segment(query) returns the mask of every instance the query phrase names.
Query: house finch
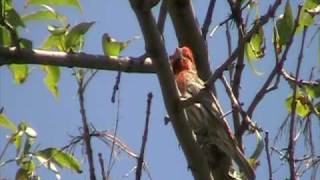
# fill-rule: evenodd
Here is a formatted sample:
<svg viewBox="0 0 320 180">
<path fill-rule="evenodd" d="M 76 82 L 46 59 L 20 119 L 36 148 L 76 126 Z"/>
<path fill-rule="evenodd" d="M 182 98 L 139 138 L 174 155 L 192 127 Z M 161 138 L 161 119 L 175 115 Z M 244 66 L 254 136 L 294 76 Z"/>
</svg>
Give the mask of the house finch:
<svg viewBox="0 0 320 180">
<path fill-rule="evenodd" d="M 194 133 L 198 144 L 199 144 L 205 155 L 213 175 L 217 180 L 234 179 L 231 174 L 231 167 L 232 163 L 231 159 L 235 161 L 241 170 L 249 180 L 255 179 L 255 175 L 252 168 L 237 145 L 237 143 L 226 121 L 224 120 L 223 115 L 219 108 L 218 102 L 216 98 L 210 90 L 203 90 L 204 86 L 204 82 L 199 77 L 197 73 L 194 57 L 192 51 L 187 47 L 183 47 L 181 48 L 177 48 L 174 54 L 170 57 L 175 78 L 182 99 L 187 99 L 193 97 L 198 97 L 196 103 L 185 107 L 188 119 L 188 123 Z M 198 94 L 201 90 L 201 95 Z"/>
</svg>

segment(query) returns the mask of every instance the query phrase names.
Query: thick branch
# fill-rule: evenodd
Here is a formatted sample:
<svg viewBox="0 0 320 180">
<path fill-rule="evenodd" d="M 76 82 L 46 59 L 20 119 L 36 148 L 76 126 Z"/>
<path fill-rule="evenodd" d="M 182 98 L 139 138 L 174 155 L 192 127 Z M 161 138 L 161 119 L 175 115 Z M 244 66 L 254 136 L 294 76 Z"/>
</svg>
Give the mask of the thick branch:
<svg viewBox="0 0 320 180">
<path fill-rule="evenodd" d="M 207 48 L 207 45 L 204 39 L 203 39 L 200 27 L 196 20 L 194 11 L 190 0 L 167 0 L 168 11 L 172 20 L 179 43 L 180 46 L 187 46 L 191 48 L 194 53 L 196 61 L 197 69 L 198 69 L 199 77 L 204 80 L 207 80 L 211 74 Z"/>
<path fill-rule="evenodd" d="M 9 64 L 33 64 L 50 65 L 70 67 L 75 67 L 90 68 L 95 69 L 121 71 L 128 72 L 151 73 L 155 72 L 153 65 L 150 61 L 143 61 L 143 57 L 109 57 L 102 55 L 97 55 L 82 53 L 70 53 L 50 51 L 40 50 L 35 49 L 31 50 L 25 49 L 21 49 L 0 47 L 0 65 Z"/>
<path fill-rule="evenodd" d="M 179 110 L 178 102 L 180 101 L 177 88 L 173 78 L 173 73 L 171 70 L 169 63 L 169 59 L 162 39 L 153 16 L 150 9 L 143 9 L 143 1 L 135 0 L 130 0 L 131 5 L 136 15 L 140 25 L 144 38 L 146 51 L 151 57 L 155 66 L 160 84 L 166 108 L 170 117 L 171 121 L 177 137 L 182 148 L 184 152 L 190 168 L 196 180 L 211 180 L 210 172 L 208 166 L 199 146 L 197 145 L 193 136 L 191 130 L 186 121 L 186 115 L 183 111 Z"/>
</svg>

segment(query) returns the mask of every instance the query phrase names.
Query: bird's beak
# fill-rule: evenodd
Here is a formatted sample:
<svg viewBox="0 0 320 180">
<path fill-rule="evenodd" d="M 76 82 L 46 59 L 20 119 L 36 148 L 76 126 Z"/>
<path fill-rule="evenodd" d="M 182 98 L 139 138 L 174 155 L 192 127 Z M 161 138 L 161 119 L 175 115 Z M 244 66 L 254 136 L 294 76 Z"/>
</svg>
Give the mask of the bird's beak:
<svg viewBox="0 0 320 180">
<path fill-rule="evenodd" d="M 183 59 L 182 50 L 182 49 L 177 47 L 175 53 L 171 56 L 170 57 L 171 60 L 174 61 Z"/>
</svg>

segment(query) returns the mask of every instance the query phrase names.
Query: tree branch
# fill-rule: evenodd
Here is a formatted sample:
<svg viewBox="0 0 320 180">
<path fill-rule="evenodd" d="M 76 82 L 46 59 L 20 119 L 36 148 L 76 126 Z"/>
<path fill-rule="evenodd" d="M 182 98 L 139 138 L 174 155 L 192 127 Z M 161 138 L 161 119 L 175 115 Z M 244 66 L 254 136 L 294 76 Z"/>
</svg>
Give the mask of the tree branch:
<svg viewBox="0 0 320 180">
<path fill-rule="evenodd" d="M 20 49 L 12 48 L 0 47 L 0 65 L 11 64 L 32 64 L 51 65 L 69 67 L 78 67 L 95 69 L 108 70 L 129 72 L 146 73 L 155 73 L 154 67 L 150 61 L 144 61 L 143 57 L 109 57 L 102 55 L 98 55 L 82 53 L 69 53 L 52 51 L 48 51 L 35 49 L 31 50 L 27 49 Z"/>
<path fill-rule="evenodd" d="M 173 73 L 170 67 L 169 60 L 162 38 L 150 9 L 143 9 L 143 1 L 137 0 L 130 0 L 130 3 L 136 15 L 140 25 L 144 38 L 145 42 L 145 46 L 147 54 L 150 54 L 151 58 L 156 69 L 165 105 L 169 115 L 175 132 L 182 149 L 186 157 L 189 166 L 192 172 L 195 179 L 200 180 L 212 180 L 208 166 L 200 148 L 193 137 L 192 132 L 186 121 L 186 116 L 185 112 L 179 109 L 179 103 L 180 101 L 177 88 L 173 78 Z M 172 5 L 172 1 L 167 1 L 168 3 Z M 188 36 L 191 37 L 190 33 Z"/>
<path fill-rule="evenodd" d="M 180 46 L 186 46 L 190 47 L 192 51 L 195 56 L 198 72 L 199 77 L 205 81 L 210 77 L 211 73 L 208 54 L 208 48 L 206 43 L 202 36 L 201 29 L 195 17 L 195 14 L 190 0 L 167 0 L 167 5 L 170 16 L 173 23 L 177 38 Z"/>
<path fill-rule="evenodd" d="M 291 112 L 290 125 L 289 134 L 288 153 L 289 157 L 288 159 L 290 174 L 290 178 L 291 180 L 295 180 L 296 178 L 295 159 L 295 137 L 296 132 L 295 128 L 296 114 L 296 108 L 297 102 L 296 102 L 298 86 L 299 85 L 295 84 L 293 90 L 293 94 L 291 108 Z M 308 28 L 304 27 L 302 40 L 301 47 L 299 54 L 297 66 L 296 71 L 296 75 L 295 80 L 296 82 L 299 78 L 300 70 L 303 57 L 303 53 L 305 42 L 305 40 L 307 29 Z"/>
</svg>

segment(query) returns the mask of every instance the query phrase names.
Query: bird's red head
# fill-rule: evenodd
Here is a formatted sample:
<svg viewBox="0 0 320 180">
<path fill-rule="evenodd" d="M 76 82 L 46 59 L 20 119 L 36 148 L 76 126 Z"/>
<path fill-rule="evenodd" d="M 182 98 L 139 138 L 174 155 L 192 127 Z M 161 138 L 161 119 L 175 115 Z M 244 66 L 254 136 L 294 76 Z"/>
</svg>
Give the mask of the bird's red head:
<svg viewBox="0 0 320 180">
<path fill-rule="evenodd" d="M 170 58 L 172 62 L 172 67 L 175 75 L 183 71 L 188 70 L 196 70 L 195 62 L 193 54 L 190 48 L 185 46 L 181 47 L 177 47 L 175 52 Z"/>
</svg>

